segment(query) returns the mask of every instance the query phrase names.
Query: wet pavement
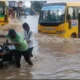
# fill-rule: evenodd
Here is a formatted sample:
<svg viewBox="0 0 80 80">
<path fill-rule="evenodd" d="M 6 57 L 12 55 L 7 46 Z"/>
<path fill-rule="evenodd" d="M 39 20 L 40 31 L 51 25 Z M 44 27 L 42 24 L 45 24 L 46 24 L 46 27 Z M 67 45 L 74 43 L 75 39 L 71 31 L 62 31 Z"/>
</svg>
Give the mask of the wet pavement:
<svg viewBox="0 0 80 80">
<path fill-rule="evenodd" d="M 26 22 L 28 22 L 30 26 L 32 31 L 34 32 L 34 49 L 33 53 L 34 57 L 32 57 L 32 60 L 34 64 L 33 67 L 29 67 L 25 61 L 24 62 L 24 58 L 22 58 L 21 63 L 22 67 L 19 69 L 15 68 L 13 65 L 8 67 L 8 68 L 1 69 L 0 72 L 0 79 L 80 79 L 80 39 L 68 39 L 60 38 L 50 34 L 47 34 L 37 33 L 38 17 L 39 16 L 28 16 L 27 19 L 23 19 L 25 18 L 23 17 L 20 19 L 21 23 Z"/>
<path fill-rule="evenodd" d="M 37 15 L 33 16 L 27 16 L 26 18 L 22 17 L 24 16 L 20 17 L 19 21 L 23 24 L 25 22 L 27 22 L 29 25 L 31 29 L 34 33 L 37 33 L 38 31 L 38 22 L 39 16 Z"/>
</svg>

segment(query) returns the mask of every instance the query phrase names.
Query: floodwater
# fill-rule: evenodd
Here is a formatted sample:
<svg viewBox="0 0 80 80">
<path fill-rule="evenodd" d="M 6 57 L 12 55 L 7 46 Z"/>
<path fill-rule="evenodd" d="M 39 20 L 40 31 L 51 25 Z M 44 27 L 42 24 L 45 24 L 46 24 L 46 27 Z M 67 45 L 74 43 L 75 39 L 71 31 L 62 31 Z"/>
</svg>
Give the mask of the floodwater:
<svg viewBox="0 0 80 80">
<path fill-rule="evenodd" d="M 33 67 L 29 67 L 25 61 L 24 62 L 24 58 L 21 59 L 21 65 L 22 65 L 20 69 L 15 68 L 14 66 L 10 66 L 6 68 L 0 70 L 0 79 L 80 79 L 80 39 L 66 39 L 54 36 L 55 35 L 47 34 L 37 33 L 37 28 L 38 16 L 28 16 L 27 19 L 22 18 L 20 21 L 23 23 L 23 22 L 27 22 L 31 25 L 30 26 L 34 33 L 34 49 L 33 53 L 34 57 L 32 57 L 32 60 L 34 64 Z"/>
</svg>

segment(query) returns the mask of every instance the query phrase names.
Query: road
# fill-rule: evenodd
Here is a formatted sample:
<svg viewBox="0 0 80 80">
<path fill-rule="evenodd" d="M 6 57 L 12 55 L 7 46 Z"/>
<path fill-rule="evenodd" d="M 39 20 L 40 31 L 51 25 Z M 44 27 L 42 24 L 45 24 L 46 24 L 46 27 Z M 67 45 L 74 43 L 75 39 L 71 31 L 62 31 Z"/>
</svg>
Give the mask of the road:
<svg viewBox="0 0 80 80">
<path fill-rule="evenodd" d="M 57 37 L 50 34 L 43 34 L 37 33 L 38 18 L 40 17 L 37 16 L 28 16 L 25 20 L 23 16 L 19 21 L 22 23 L 27 22 L 29 24 L 31 29 L 34 33 L 34 49 L 33 53 L 34 57 L 33 56 L 32 60 L 34 64 L 33 67 L 29 67 L 26 63 L 22 57 L 21 63 L 22 65 L 20 69 L 17 69 L 13 66 L 9 66 L 11 67 L 5 68 L 0 70 L 0 79 L 80 79 L 80 39 L 66 39 Z"/>
</svg>

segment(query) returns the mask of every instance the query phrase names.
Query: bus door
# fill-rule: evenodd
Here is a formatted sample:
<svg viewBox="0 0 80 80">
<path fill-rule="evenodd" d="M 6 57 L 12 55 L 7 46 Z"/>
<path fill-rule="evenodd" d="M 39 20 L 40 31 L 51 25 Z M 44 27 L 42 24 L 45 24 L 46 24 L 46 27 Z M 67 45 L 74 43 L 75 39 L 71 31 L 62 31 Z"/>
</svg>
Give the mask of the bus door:
<svg viewBox="0 0 80 80">
<path fill-rule="evenodd" d="M 70 35 L 70 37 L 77 37 L 78 33 L 78 17 L 77 8 L 75 7 L 68 7 L 67 22 L 68 20 L 68 35 Z"/>
<path fill-rule="evenodd" d="M 78 37 L 80 37 L 80 9 L 78 9 Z"/>
<path fill-rule="evenodd" d="M 8 22 L 8 15 L 6 11 L 7 7 L 6 9 L 6 5 L 4 1 L 0 1 L 0 24 L 5 24 L 3 23 Z"/>
<path fill-rule="evenodd" d="M 8 21 L 8 17 L 6 13 L 5 15 L 5 8 L 7 7 L 0 7 L 0 21 L 3 22 L 7 22 Z"/>
<path fill-rule="evenodd" d="M 4 21 L 4 8 L 2 7 L 0 7 L 0 21 Z"/>
</svg>

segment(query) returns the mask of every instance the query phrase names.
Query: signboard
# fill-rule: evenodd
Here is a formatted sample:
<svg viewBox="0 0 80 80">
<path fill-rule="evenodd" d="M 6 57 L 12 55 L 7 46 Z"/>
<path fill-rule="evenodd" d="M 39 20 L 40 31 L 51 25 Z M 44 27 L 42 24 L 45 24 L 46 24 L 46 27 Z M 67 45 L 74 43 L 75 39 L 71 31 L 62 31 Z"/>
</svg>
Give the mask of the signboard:
<svg viewBox="0 0 80 80">
<path fill-rule="evenodd" d="M 77 26 L 78 24 L 76 20 L 72 20 L 71 22 L 71 26 Z"/>
<path fill-rule="evenodd" d="M 14 1 L 9 1 L 9 7 L 18 7 L 18 2 Z"/>
<path fill-rule="evenodd" d="M 14 7 L 15 5 L 15 1 L 9 1 L 9 7 Z"/>
</svg>

